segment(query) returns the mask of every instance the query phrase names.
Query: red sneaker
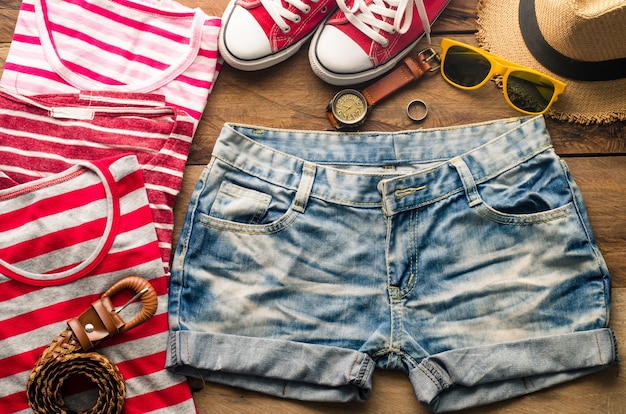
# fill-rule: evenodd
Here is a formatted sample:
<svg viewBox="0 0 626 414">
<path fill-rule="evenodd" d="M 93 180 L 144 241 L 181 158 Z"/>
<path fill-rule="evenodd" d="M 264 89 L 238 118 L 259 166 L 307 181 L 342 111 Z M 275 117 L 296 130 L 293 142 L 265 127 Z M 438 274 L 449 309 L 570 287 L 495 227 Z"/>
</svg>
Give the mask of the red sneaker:
<svg viewBox="0 0 626 414">
<path fill-rule="evenodd" d="M 309 56 L 311 66 L 316 75 L 328 83 L 335 85 L 348 85 L 361 83 L 379 76 L 390 70 L 413 49 L 424 34 L 429 37 L 431 25 L 445 8 L 450 0 L 336 0 L 340 9 L 318 28 L 311 42 Z"/>
<path fill-rule="evenodd" d="M 297 52 L 302 45 L 311 37 L 316 27 L 332 14 L 336 7 L 336 0 L 231 0 L 222 17 L 222 29 L 219 35 L 219 50 L 221 55 L 228 64 L 238 69 L 248 71 L 264 69 L 283 61 Z"/>
</svg>

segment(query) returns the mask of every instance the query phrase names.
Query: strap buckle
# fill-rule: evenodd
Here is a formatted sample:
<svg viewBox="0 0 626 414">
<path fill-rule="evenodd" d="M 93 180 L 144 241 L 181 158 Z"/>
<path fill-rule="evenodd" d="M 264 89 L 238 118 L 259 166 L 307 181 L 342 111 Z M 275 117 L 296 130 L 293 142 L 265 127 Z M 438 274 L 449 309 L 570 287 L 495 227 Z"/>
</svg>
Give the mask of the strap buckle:
<svg viewBox="0 0 626 414">
<path fill-rule="evenodd" d="M 158 301 L 156 292 L 148 280 L 137 276 L 129 276 L 120 280 L 112 286 L 97 300 L 92 303 L 90 307 L 78 317 L 67 321 L 68 325 L 84 351 L 88 351 L 105 339 L 127 331 L 141 324 L 149 319 L 156 313 Z M 141 311 L 131 320 L 127 322 L 120 316 L 120 312 L 137 299 L 141 299 L 142 305 Z M 134 296 L 122 306 L 114 308 L 111 298 L 126 288 L 135 292 Z"/>
<path fill-rule="evenodd" d="M 439 53 L 432 47 L 429 47 L 422 50 L 418 55 L 423 56 L 424 61 L 430 64 L 431 68 L 430 68 L 429 72 L 435 72 L 440 68 L 441 64 L 441 58 Z"/>
</svg>

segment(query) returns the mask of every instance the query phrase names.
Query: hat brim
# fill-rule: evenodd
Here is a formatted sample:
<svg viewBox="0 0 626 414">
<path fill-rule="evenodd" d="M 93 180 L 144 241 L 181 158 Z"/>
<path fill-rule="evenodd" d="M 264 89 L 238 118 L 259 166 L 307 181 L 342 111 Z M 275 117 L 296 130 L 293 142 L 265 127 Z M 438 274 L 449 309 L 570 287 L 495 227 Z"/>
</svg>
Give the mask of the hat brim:
<svg viewBox="0 0 626 414">
<path fill-rule="evenodd" d="M 608 81 L 578 81 L 565 78 L 550 71 L 537 61 L 527 48 L 522 35 L 519 24 L 518 12 L 520 0 L 479 0 L 477 11 L 478 16 L 477 25 L 478 30 L 476 35 L 479 45 L 490 52 L 516 63 L 521 64 L 564 81 L 567 85 L 566 90 L 553 105 L 548 112 L 548 116 L 564 121 L 586 124 L 599 123 L 608 123 L 626 120 L 626 78 Z"/>
</svg>

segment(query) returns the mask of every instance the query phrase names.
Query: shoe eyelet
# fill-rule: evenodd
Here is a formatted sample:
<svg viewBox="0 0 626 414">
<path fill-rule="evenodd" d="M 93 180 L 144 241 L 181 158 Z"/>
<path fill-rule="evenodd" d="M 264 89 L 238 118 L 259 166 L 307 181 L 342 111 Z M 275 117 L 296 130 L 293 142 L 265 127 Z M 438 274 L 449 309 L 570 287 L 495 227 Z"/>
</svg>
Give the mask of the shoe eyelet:
<svg viewBox="0 0 626 414">
<path fill-rule="evenodd" d="M 304 11 L 302 11 L 306 14 L 307 14 L 311 11 L 311 7 L 307 5 Z"/>
<path fill-rule="evenodd" d="M 287 26 L 289 27 L 281 28 L 281 31 L 285 34 L 289 33 L 291 31 L 291 27 Z"/>
<path fill-rule="evenodd" d="M 295 23 L 300 23 L 301 19 L 301 18 L 298 14 L 298 17 L 297 15 L 293 21 Z"/>
<path fill-rule="evenodd" d="M 322 13 L 326 13 L 328 11 L 328 7 L 326 6 L 325 6 L 319 11 Z"/>
</svg>

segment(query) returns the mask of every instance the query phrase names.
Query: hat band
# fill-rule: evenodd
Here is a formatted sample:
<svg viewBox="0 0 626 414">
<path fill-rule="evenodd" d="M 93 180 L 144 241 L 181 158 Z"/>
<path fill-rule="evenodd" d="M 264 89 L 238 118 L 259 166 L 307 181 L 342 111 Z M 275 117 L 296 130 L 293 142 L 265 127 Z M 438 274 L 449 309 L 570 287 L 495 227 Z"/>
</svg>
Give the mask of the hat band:
<svg viewBox="0 0 626 414">
<path fill-rule="evenodd" d="M 540 30 L 535 11 L 535 0 L 524 0 L 519 2 L 519 24 L 523 38 L 527 47 L 535 59 L 555 74 L 574 80 L 585 81 L 607 81 L 626 78 L 626 58 L 615 59 L 595 62 L 577 60 L 565 56 L 548 44 Z"/>
</svg>

